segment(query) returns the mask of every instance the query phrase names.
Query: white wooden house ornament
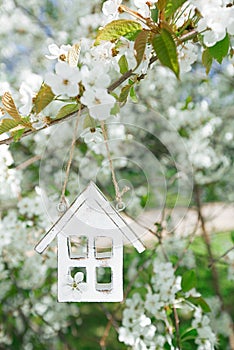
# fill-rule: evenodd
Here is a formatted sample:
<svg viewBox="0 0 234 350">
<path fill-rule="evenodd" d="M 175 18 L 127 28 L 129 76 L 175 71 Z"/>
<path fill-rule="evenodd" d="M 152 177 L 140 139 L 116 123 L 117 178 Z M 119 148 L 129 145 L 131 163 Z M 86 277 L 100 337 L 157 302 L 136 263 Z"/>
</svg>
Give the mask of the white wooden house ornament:
<svg viewBox="0 0 234 350">
<path fill-rule="evenodd" d="M 70 207 L 58 220 L 36 246 L 35 249 L 38 253 L 42 253 L 49 245 L 56 236 L 58 240 L 58 302 L 117 302 L 123 300 L 123 245 L 125 240 L 130 241 L 139 253 L 145 250 L 144 246 L 131 228 L 122 217 L 111 205 L 102 193 L 92 181 L 88 186 L 77 198 Z"/>
</svg>

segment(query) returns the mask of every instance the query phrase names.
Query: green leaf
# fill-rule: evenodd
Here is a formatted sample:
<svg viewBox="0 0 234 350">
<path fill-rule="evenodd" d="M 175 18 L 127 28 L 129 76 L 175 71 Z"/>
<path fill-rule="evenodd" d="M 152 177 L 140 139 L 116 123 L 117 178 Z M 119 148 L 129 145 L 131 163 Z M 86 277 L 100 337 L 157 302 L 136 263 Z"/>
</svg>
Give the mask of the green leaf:
<svg viewBox="0 0 234 350">
<path fill-rule="evenodd" d="M 90 128 L 94 128 L 96 127 L 96 123 L 94 119 L 88 114 L 84 119 L 83 124 L 83 129 Z"/>
<path fill-rule="evenodd" d="M 209 48 L 209 52 L 213 58 L 217 60 L 219 64 L 221 64 L 224 57 L 228 54 L 230 42 L 228 34 L 226 34 L 225 38 L 222 40 L 216 43 L 214 46 L 210 47 Z"/>
<path fill-rule="evenodd" d="M 159 12 L 157 6 L 156 8 L 156 4 L 155 7 L 151 9 L 151 18 L 156 24 L 158 22 L 158 18 Z"/>
<path fill-rule="evenodd" d="M 116 115 L 120 112 L 120 108 L 119 103 L 115 103 L 115 104 L 112 108 L 110 112 L 111 115 Z"/>
<path fill-rule="evenodd" d="M 142 30 L 137 30 L 135 31 L 134 31 L 130 33 L 128 33 L 125 35 L 124 36 L 127 40 L 131 41 L 135 41 L 135 40 L 137 36 L 141 31 Z"/>
<path fill-rule="evenodd" d="M 211 310 L 209 306 L 205 300 L 201 297 L 194 297 L 190 296 L 187 300 L 196 306 L 200 306 L 205 313 L 210 312 Z"/>
<path fill-rule="evenodd" d="M 154 36 L 152 43 L 155 51 L 161 64 L 171 69 L 175 74 L 178 79 L 179 76 L 179 65 L 177 53 L 177 50 L 175 42 L 172 36 L 166 29 L 162 29 L 161 33 Z"/>
<path fill-rule="evenodd" d="M 56 116 L 56 119 L 60 119 L 74 112 L 78 111 L 79 107 L 79 106 L 80 105 L 72 103 L 74 104 L 68 104 L 62 107 L 61 108 L 58 112 Z"/>
<path fill-rule="evenodd" d="M 134 44 L 134 53 L 137 63 L 135 69 L 140 65 L 144 57 L 145 50 L 148 39 L 148 35 L 149 35 L 148 31 L 144 30 L 140 32 L 137 37 Z"/>
<path fill-rule="evenodd" d="M 210 71 L 212 64 L 213 59 L 210 53 L 209 49 L 207 49 L 203 51 L 202 56 L 202 62 L 204 66 L 206 69 L 206 74 L 208 75 Z"/>
<path fill-rule="evenodd" d="M 25 128 L 19 128 L 19 130 L 13 131 L 11 131 L 11 135 L 13 136 L 14 140 L 14 142 L 18 142 L 23 134 L 25 130 Z"/>
<path fill-rule="evenodd" d="M 0 134 L 2 134 L 6 132 L 8 132 L 12 129 L 18 126 L 19 124 L 19 122 L 13 119 L 5 118 L 0 121 Z"/>
<path fill-rule="evenodd" d="M 181 286 L 183 291 L 186 292 L 190 291 L 191 289 L 196 287 L 196 275 L 194 270 L 188 270 L 183 274 L 182 279 Z"/>
<path fill-rule="evenodd" d="M 230 232 L 231 236 L 231 239 L 234 244 L 234 231 L 232 231 Z"/>
<path fill-rule="evenodd" d="M 117 20 L 115 20 L 109 23 L 102 29 L 98 32 L 94 45 L 98 45 L 100 44 L 102 40 L 113 41 L 118 39 L 122 36 L 126 36 L 127 34 L 135 32 L 142 29 L 141 25 L 137 22 L 133 20 L 121 19 Z"/>
<path fill-rule="evenodd" d="M 127 99 L 131 88 L 131 85 L 128 85 L 124 86 L 121 90 L 121 92 L 119 98 L 119 102 L 126 102 Z"/>
<path fill-rule="evenodd" d="M 126 73 L 129 69 L 128 66 L 128 62 L 125 55 L 122 55 L 119 60 L 118 63 L 118 64 L 120 68 L 120 73 L 122 74 Z"/>
<path fill-rule="evenodd" d="M 138 102 L 138 100 L 135 90 L 134 86 L 131 86 L 130 91 L 130 96 L 133 102 L 136 103 Z"/>
<path fill-rule="evenodd" d="M 37 114 L 41 112 L 47 105 L 49 105 L 54 98 L 55 95 L 53 93 L 50 87 L 47 85 L 43 83 L 41 86 L 41 87 L 34 100 L 35 111 Z"/>
<path fill-rule="evenodd" d="M 165 11 L 165 14 L 166 18 L 170 17 L 170 16 L 174 15 L 174 13 L 188 0 L 168 0 L 167 3 Z"/>
<path fill-rule="evenodd" d="M 182 333 L 180 337 L 182 343 L 183 342 L 188 341 L 188 340 L 192 340 L 196 338 L 198 333 L 197 334 L 197 330 L 194 328 L 189 328 L 187 329 Z"/>
</svg>

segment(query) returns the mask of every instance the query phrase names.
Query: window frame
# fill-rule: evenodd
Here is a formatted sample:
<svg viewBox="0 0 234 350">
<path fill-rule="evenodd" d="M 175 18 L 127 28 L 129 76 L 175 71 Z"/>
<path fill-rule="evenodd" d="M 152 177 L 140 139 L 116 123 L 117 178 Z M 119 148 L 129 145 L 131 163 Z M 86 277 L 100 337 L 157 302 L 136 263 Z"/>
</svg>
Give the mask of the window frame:
<svg viewBox="0 0 234 350">
<path fill-rule="evenodd" d="M 88 236 L 83 234 L 78 235 L 72 234 L 74 235 L 70 235 L 67 237 L 68 255 L 70 259 L 87 259 L 89 256 L 89 248 L 88 250 L 89 244 L 89 240 Z M 85 252 L 81 253 L 75 252 L 71 250 L 73 250 L 72 243 L 77 243 L 76 249 L 82 249 L 83 246 L 85 248 Z M 84 244 L 80 244 L 78 240 L 80 238 L 85 238 L 85 242 Z M 72 237 L 75 237 L 77 240 L 77 242 L 72 241 Z"/>
<path fill-rule="evenodd" d="M 95 259 L 99 260 L 104 259 L 111 259 L 113 256 L 113 246 L 114 248 L 113 242 L 113 238 L 109 236 L 103 236 L 99 235 L 94 237 L 94 255 Z M 98 238 L 107 239 L 109 240 L 110 244 L 111 245 L 107 245 L 106 251 L 100 252 L 99 253 L 98 249 L 101 249 L 97 247 L 97 242 Z"/>
</svg>

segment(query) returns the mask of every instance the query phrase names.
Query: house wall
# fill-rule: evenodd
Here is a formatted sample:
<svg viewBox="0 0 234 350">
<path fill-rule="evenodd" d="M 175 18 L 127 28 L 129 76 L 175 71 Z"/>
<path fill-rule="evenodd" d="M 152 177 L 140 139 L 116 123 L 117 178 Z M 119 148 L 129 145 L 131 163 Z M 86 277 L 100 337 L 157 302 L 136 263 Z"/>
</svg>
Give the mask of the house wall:
<svg viewBox="0 0 234 350">
<path fill-rule="evenodd" d="M 58 301 L 62 302 L 71 301 L 98 301 L 102 302 L 111 301 L 121 301 L 123 298 L 123 248 L 122 235 L 120 231 L 116 229 L 110 230 L 104 229 L 97 229 L 84 224 L 79 224 L 79 233 L 70 225 L 70 229 L 66 228 L 66 233 L 58 233 Z M 68 241 L 68 235 L 77 235 L 88 236 L 88 258 L 69 258 Z M 86 282 L 87 290 L 82 292 L 77 291 L 76 289 L 72 290 L 72 287 L 67 285 L 66 277 L 71 267 L 82 267 L 86 268 L 87 275 L 86 276 Z M 99 259 L 95 258 L 94 239 L 96 236 L 104 236 L 112 238 L 113 242 L 113 254 L 111 258 Z M 96 291 L 96 267 L 110 267 L 112 270 L 112 286 L 111 290 Z"/>
</svg>

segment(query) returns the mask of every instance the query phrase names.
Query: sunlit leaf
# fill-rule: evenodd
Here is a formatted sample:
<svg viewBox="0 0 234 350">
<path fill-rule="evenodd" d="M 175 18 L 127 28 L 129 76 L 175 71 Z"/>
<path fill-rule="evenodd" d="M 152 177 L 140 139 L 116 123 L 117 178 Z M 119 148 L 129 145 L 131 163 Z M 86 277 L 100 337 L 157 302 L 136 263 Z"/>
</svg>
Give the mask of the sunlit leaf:
<svg viewBox="0 0 234 350">
<path fill-rule="evenodd" d="M 11 131 L 10 129 L 10 132 L 13 137 L 15 142 L 18 142 L 23 134 L 25 130 L 25 129 L 22 125 L 18 125 L 17 127 L 12 129 Z"/>
<path fill-rule="evenodd" d="M 141 31 L 142 30 L 138 30 L 131 32 L 124 35 L 124 37 L 130 41 L 135 41 L 135 40 L 137 36 Z"/>
<path fill-rule="evenodd" d="M 140 65 L 143 59 L 147 42 L 148 40 L 149 32 L 144 30 L 140 32 L 136 38 L 134 45 L 134 53 L 137 63 L 137 65 L 135 69 Z"/>
<path fill-rule="evenodd" d="M 4 134 L 2 133 L 8 132 L 12 129 L 19 125 L 19 122 L 13 119 L 5 118 L 0 121 L 0 134 Z"/>
<path fill-rule="evenodd" d="M 160 33 L 155 35 L 152 42 L 153 46 L 154 49 L 161 64 L 169 68 L 175 73 L 176 77 L 179 77 L 179 65 L 177 53 L 177 50 L 175 42 L 172 36 L 166 29 L 162 29 Z"/>
<path fill-rule="evenodd" d="M 81 50 L 80 44 L 77 43 L 72 46 L 72 47 L 68 52 L 67 60 L 70 66 L 73 67 L 77 67 L 79 59 L 80 53 L 80 48 Z"/>
<path fill-rule="evenodd" d="M 109 23 L 103 28 L 99 30 L 98 34 L 96 38 L 95 45 L 99 45 L 103 39 L 104 40 L 113 41 L 118 39 L 122 36 L 124 36 L 130 33 L 135 32 L 142 29 L 141 25 L 137 22 L 133 20 L 121 19 L 117 20 L 115 20 Z"/>
<path fill-rule="evenodd" d="M 72 103 L 74 104 L 68 104 L 62 107 L 61 108 L 57 114 L 56 117 L 56 119 L 60 119 L 66 116 L 79 110 L 79 106 L 80 105 Z"/>
<path fill-rule="evenodd" d="M 219 64 L 221 64 L 223 60 L 223 58 L 227 55 L 229 50 L 230 40 L 228 34 L 226 34 L 225 38 L 222 40 L 218 42 L 213 46 L 208 49 L 212 57 L 217 60 Z"/>
<path fill-rule="evenodd" d="M 6 112 L 12 117 L 15 119 L 13 120 L 20 121 L 21 119 L 21 117 L 17 109 L 13 99 L 10 93 L 9 92 L 5 92 L 2 98 L 2 103 Z"/>
<path fill-rule="evenodd" d="M 37 114 L 41 112 L 45 107 L 49 105 L 54 98 L 55 95 L 53 93 L 50 87 L 47 85 L 43 83 L 41 87 L 34 100 L 35 110 L 35 111 Z"/>
</svg>

